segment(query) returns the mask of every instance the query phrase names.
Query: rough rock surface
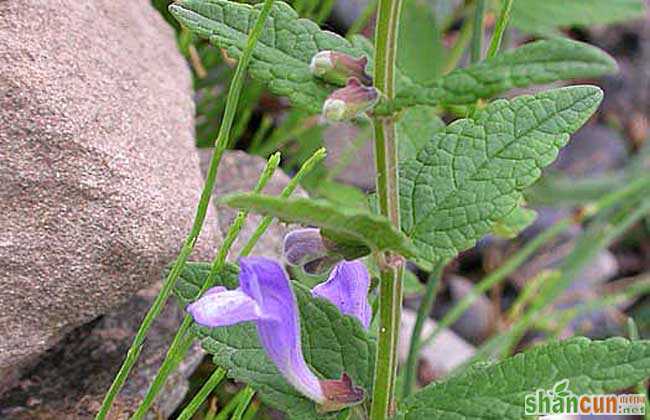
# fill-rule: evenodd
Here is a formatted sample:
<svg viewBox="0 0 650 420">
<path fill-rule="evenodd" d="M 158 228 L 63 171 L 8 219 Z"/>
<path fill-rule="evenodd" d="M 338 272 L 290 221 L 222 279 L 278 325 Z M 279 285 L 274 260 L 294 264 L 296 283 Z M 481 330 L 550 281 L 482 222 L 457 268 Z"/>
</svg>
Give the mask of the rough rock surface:
<svg viewBox="0 0 650 420">
<path fill-rule="evenodd" d="M 155 287 L 140 292 L 116 311 L 75 329 L 53 348 L 49 350 L 36 366 L 21 379 L 15 387 L 0 398 L 0 418 L 23 419 L 88 419 L 93 417 L 101 405 L 102 400 L 128 349 L 140 323 L 159 289 Z M 183 316 L 182 312 L 178 305 L 168 304 L 154 324 L 138 361 L 116 401 L 109 417 L 116 419 L 128 418 L 137 408 L 163 359 Z M 168 379 L 152 410 L 162 418 L 168 418 L 183 400 L 189 387 L 187 379 L 205 355 L 197 342 L 190 350 L 178 369 Z"/>
<path fill-rule="evenodd" d="M 103 0 L 84 2 L 69 0 L 7 0 L 0 2 L 0 204 L 0 284 L 0 377 L 9 376 L 8 367 L 22 364 L 50 347 L 69 330 L 113 309 L 156 280 L 164 266 L 173 259 L 189 229 L 202 182 L 197 157 L 193 147 L 193 109 L 189 71 L 176 46 L 172 31 L 147 1 Z M 218 241 L 215 213 L 211 210 L 197 251 L 206 250 Z"/>
<path fill-rule="evenodd" d="M 449 373 L 455 368 L 466 362 L 474 356 L 476 351 L 472 345 L 449 329 L 444 329 L 433 341 L 422 348 L 419 357 L 421 364 L 420 379 L 427 379 L 420 382 L 427 383 L 434 379 L 440 379 Z M 417 316 L 416 312 L 405 308 L 402 312 L 398 348 L 398 357 L 401 363 L 406 361 L 408 354 L 410 338 Z M 430 335 L 437 327 L 436 322 L 429 318 L 424 323 L 421 338 L 423 339 Z"/>
<path fill-rule="evenodd" d="M 251 191 L 257 183 L 259 177 L 266 164 L 266 160 L 260 157 L 247 154 L 245 152 L 233 150 L 225 152 L 219 167 L 214 194 L 215 199 L 222 195 L 230 193 Z M 292 225 L 275 222 L 269 226 L 266 232 L 258 241 L 252 252 L 257 255 L 278 259 L 282 258 L 282 245 L 285 234 L 292 229 Z M 231 259 L 234 259 L 256 228 L 263 217 L 256 214 L 249 214 L 247 221 L 232 248 L 230 254 Z M 289 181 L 289 177 L 278 168 L 262 192 L 271 195 L 278 195 Z M 222 235 L 225 235 L 237 213 L 234 209 L 215 203 L 219 213 L 219 222 Z M 204 174 L 206 173 L 212 153 L 212 149 L 199 149 L 201 168 Z M 307 193 L 299 186 L 291 196 L 295 197 L 307 197 Z"/>
<path fill-rule="evenodd" d="M 325 163 L 330 169 L 334 168 L 337 164 L 346 159 L 348 163 L 342 171 L 334 177 L 337 181 L 356 186 L 367 191 L 375 189 L 375 176 L 373 150 L 372 135 L 370 130 L 365 138 L 361 137 L 365 134 L 355 125 L 351 123 L 341 123 L 328 126 L 324 134 L 324 139 L 328 153 Z"/>
</svg>

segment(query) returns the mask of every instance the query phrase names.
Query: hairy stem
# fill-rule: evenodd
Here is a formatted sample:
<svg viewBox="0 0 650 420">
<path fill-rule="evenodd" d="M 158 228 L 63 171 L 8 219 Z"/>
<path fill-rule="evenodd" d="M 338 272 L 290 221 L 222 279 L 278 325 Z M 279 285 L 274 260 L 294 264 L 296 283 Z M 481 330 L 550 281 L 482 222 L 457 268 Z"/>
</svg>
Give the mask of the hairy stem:
<svg viewBox="0 0 650 420">
<path fill-rule="evenodd" d="M 248 39 L 247 44 L 239 61 L 227 96 L 225 112 L 218 134 L 206 179 L 192 227 L 173 266 L 164 282 L 160 291 L 146 315 L 138 330 L 125 359 L 111 385 L 96 416 L 96 420 L 105 420 L 115 398 L 123 386 L 131 370 L 136 363 L 147 334 L 155 318 L 159 315 L 171 292 L 173 287 L 197 241 L 203 226 L 215 184 L 217 172 L 223 154 L 228 144 L 231 130 L 244 80 L 245 73 L 252 56 L 253 49 L 262 31 L 264 25 L 274 0 L 266 0 L 261 12 Z"/>
<path fill-rule="evenodd" d="M 384 419 L 390 416 L 394 408 L 395 380 L 397 369 L 397 344 L 401 313 L 403 263 L 389 253 L 378 255 L 380 269 L 379 334 L 374 376 L 373 395 L 370 415 L 371 419 Z M 380 212 L 390 220 L 393 225 L 400 229 L 399 191 L 397 145 L 394 117 L 390 116 L 375 116 L 373 120 L 375 139 L 374 149 L 377 178 L 377 190 Z M 402 0 L 380 0 L 375 31 L 374 85 L 381 92 L 388 103 L 392 102 L 395 96 L 395 71 L 396 49 Z"/>
</svg>

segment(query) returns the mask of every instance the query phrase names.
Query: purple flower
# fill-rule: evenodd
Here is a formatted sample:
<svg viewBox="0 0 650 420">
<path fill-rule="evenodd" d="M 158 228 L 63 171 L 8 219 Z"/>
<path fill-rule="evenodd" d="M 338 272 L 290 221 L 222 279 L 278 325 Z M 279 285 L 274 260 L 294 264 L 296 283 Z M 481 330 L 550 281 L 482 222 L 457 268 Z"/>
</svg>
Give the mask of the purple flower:
<svg viewBox="0 0 650 420">
<path fill-rule="evenodd" d="M 260 342 L 267 355 L 290 384 L 304 395 L 320 404 L 321 410 L 328 411 L 335 410 L 363 401 L 363 390 L 354 387 L 345 373 L 340 380 L 319 380 L 309 368 L 304 359 L 301 348 L 299 314 L 295 297 L 288 278 L 281 266 L 272 260 L 261 257 L 248 257 L 239 259 L 240 268 L 239 287 L 232 291 L 219 286 L 208 290 L 204 296 L 188 306 L 187 310 L 197 323 L 209 327 L 220 327 L 253 320 L 256 326 Z"/>
<path fill-rule="evenodd" d="M 323 274 L 332 268 L 332 266 L 343 258 L 333 250 L 328 248 L 327 244 L 323 239 L 318 228 L 305 228 L 291 231 L 285 236 L 283 246 L 283 253 L 287 261 L 290 265 L 302 267 L 305 272 L 309 274 Z"/>
<path fill-rule="evenodd" d="M 369 291 L 370 281 L 369 274 L 364 264 L 358 261 L 343 261 L 336 265 L 332 271 L 327 281 L 318 285 L 312 289 L 312 294 L 317 297 L 325 298 L 338 307 L 340 311 L 344 314 L 356 317 L 361 322 L 365 329 L 368 329 L 370 322 L 372 313 L 367 297 Z"/>
</svg>

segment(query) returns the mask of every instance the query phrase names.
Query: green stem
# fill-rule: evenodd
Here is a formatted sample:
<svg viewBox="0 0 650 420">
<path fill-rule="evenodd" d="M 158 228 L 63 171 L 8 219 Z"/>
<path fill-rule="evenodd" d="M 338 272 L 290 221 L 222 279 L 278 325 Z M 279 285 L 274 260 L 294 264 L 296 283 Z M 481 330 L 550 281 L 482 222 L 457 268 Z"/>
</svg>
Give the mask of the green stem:
<svg viewBox="0 0 650 420">
<path fill-rule="evenodd" d="M 195 412 L 198 410 L 205 400 L 221 382 L 225 376 L 226 372 L 223 368 L 217 368 L 211 375 L 201 388 L 184 409 L 178 417 L 177 420 L 187 420 L 191 419 Z"/>
<path fill-rule="evenodd" d="M 227 146 L 244 80 L 246 69 L 251 59 L 253 49 L 262 31 L 264 23 L 270 11 L 274 0 L 266 0 L 262 10 L 248 39 L 247 44 L 239 61 L 227 96 L 226 107 L 222 123 L 218 135 L 203 189 L 192 228 L 169 274 L 165 280 L 161 289 L 139 328 L 125 359 L 107 393 L 100 409 L 96 416 L 96 420 L 105 420 L 115 398 L 124 384 L 139 355 L 147 334 L 155 318 L 159 315 L 171 292 L 175 283 L 195 245 L 203 226 L 214 188 L 219 164 Z"/>
<path fill-rule="evenodd" d="M 447 57 L 443 66 L 442 74 L 446 74 L 454 70 L 460 61 L 471 38 L 473 26 L 472 21 L 466 18 L 456 40 Z"/>
<path fill-rule="evenodd" d="M 573 218 L 567 218 L 558 222 L 542 233 L 537 236 L 514 254 L 497 269 L 488 275 L 472 288 L 472 290 L 457 303 L 443 318 L 437 325 L 437 328 L 428 336 L 424 339 L 418 347 L 418 350 L 430 343 L 446 328 L 458 320 L 473 303 L 477 299 L 484 293 L 495 285 L 501 282 L 529 258 L 534 253 L 544 245 L 550 242 L 574 223 Z"/>
<path fill-rule="evenodd" d="M 390 416 L 394 409 L 395 378 L 397 370 L 397 344 L 401 314 L 403 261 L 388 253 L 377 255 L 380 269 L 379 326 L 377 353 L 375 365 L 372 402 L 370 416 L 372 420 L 384 419 Z M 380 213 L 388 218 L 395 227 L 400 228 L 398 161 L 394 115 L 382 117 L 376 115 L 373 119 L 375 139 L 374 149 L 377 178 L 377 190 Z M 374 86 L 383 94 L 386 101 L 391 104 L 395 97 L 395 70 L 396 52 L 401 6 L 401 0 L 379 0 L 375 37 Z"/>
<path fill-rule="evenodd" d="M 249 386 L 247 386 L 241 391 L 242 395 L 240 401 L 231 419 L 232 420 L 241 420 L 244 413 L 250 404 L 256 392 Z"/>
<path fill-rule="evenodd" d="M 189 330 L 192 320 L 191 316 L 186 314 L 181 325 L 178 330 L 171 345 L 168 350 L 167 355 L 163 363 L 146 394 L 142 402 L 133 416 L 134 419 L 142 419 L 149 409 L 168 376 L 177 366 L 183 358 L 191 344 L 192 340 Z M 240 211 L 231 225 L 225 239 L 212 263 L 211 270 L 197 297 L 202 295 L 208 288 L 212 287 L 217 277 L 224 267 L 228 253 L 241 230 L 248 215 L 248 211 Z M 257 193 L 261 192 L 271 178 L 280 162 L 280 153 L 278 152 L 269 159 L 253 191 Z"/>
<path fill-rule="evenodd" d="M 305 161 L 294 177 L 291 178 L 280 194 L 280 198 L 288 198 L 296 189 L 304 177 L 306 175 L 313 170 L 315 166 L 323 160 L 326 156 L 326 151 L 324 148 L 320 148 L 309 158 Z M 264 216 L 258 226 L 240 252 L 240 256 L 245 256 L 249 255 L 255 245 L 273 221 L 273 216 Z"/>
<path fill-rule="evenodd" d="M 405 372 L 404 377 L 402 398 L 407 397 L 411 392 L 415 386 L 415 382 L 417 366 L 417 360 L 420 336 L 425 322 L 428 318 L 430 313 L 441 282 L 442 272 L 445 264 L 441 263 L 436 265 L 428 280 L 425 292 L 419 305 L 416 321 L 413 328 L 410 340 L 408 357 L 404 369 Z"/>
<path fill-rule="evenodd" d="M 231 398 L 223 409 L 219 410 L 218 413 L 214 416 L 214 420 L 227 420 L 232 412 L 238 407 L 241 400 L 244 395 L 244 389 L 241 389 L 236 395 Z"/>
<path fill-rule="evenodd" d="M 168 376 L 178 365 L 191 345 L 193 338 L 189 332 L 192 321 L 191 316 L 186 315 L 174 338 L 165 358 L 144 399 L 134 416 L 137 419 L 142 418 L 149 408 Z M 241 230 L 248 214 L 246 211 L 240 211 L 231 225 L 220 249 L 212 263 L 211 270 L 197 297 L 202 295 L 215 281 L 217 276 L 223 269 L 229 251 Z M 325 149 L 318 149 L 303 165 L 298 172 L 287 184 L 280 195 L 285 198 L 291 195 L 305 175 L 318 163 L 324 159 L 326 154 Z M 280 161 L 280 154 L 276 153 L 269 160 L 253 190 L 257 193 L 261 192 L 271 178 Z M 241 251 L 240 256 L 248 255 L 257 241 L 266 230 L 272 221 L 272 217 L 266 216 L 262 220 Z"/>
<path fill-rule="evenodd" d="M 513 0 L 502 0 L 502 5 L 499 16 L 496 23 L 495 27 L 488 50 L 486 57 L 490 58 L 496 55 L 500 48 L 502 43 L 503 37 L 509 21 Z"/>
<path fill-rule="evenodd" d="M 375 11 L 377 7 L 378 0 L 370 0 L 359 16 L 347 31 L 346 36 L 348 38 L 352 35 L 359 33 L 367 25 Z"/>
<path fill-rule="evenodd" d="M 484 27 L 484 16 L 486 5 L 486 0 L 475 0 L 474 21 L 473 26 L 473 30 L 470 53 L 470 61 L 473 63 L 480 61 L 482 52 Z"/>
<path fill-rule="evenodd" d="M 335 2 L 334 0 L 322 0 L 322 4 L 315 19 L 315 22 L 319 24 L 319 25 L 327 19 L 331 13 L 333 7 Z"/>
</svg>

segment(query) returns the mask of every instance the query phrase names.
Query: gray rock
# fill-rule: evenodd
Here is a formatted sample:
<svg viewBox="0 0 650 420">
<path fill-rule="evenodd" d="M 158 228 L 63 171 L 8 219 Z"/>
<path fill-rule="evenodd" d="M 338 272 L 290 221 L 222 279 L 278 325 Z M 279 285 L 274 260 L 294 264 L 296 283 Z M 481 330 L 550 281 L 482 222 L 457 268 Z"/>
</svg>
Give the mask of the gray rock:
<svg viewBox="0 0 650 420">
<path fill-rule="evenodd" d="M 422 348 L 420 352 L 420 360 L 424 362 L 431 375 L 432 379 L 438 379 L 443 377 L 455 368 L 460 366 L 471 359 L 476 352 L 475 348 L 452 331 L 448 329 L 444 329 L 433 341 Z M 402 310 L 398 348 L 398 357 L 401 363 L 405 362 L 408 355 L 411 334 L 417 316 L 415 311 L 407 309 Z M 433 332 L 437 327 L 436 322 L 428 318 L 424 324 L 422 331 L 421 339 L 425 338 Z"/>
<path fill-rule="evenodd" d="M 214 194 L 215 201 L 219 214 L 219 223 L 222 235 L 225 235 L 237 214 L 236 210 L 216 203 L 217 197 L 230 193 L 252 191 L 255 186 L 262 171 L 266 165 L 266 160 L 258 156 L 250 155 L 242 151 L 233 150 L 225 152 L 219 167 Z M 282 258 L 282 245 L 285 234 L 295 226 L 274 222 L 269 227 L 253 249 L 252 254 L 278 259 Z M 230 257 L 234 259 L 257 227 L 262 217 L 256 214 L 250 214 L 231 250 Z M 277 169 L 263 191 L 263 193 L 271 195 L 279 195 L 290 179 L 281 169 Z M 212 154 L 212 149 L 199 149 L 201 168 L 204 174 L 207 172 Z M 307 193 L 299 186 L 293 193 L 291 197 L 306 197 Z"/>
<path fill-rule="evenodd" d="M 202 182 L 198 162 L 193 146 L 193 107 L 188 67 L 177 50 L 172 30 L 146 1 L 106 0 L 83 2 L 68 0 L 36 1 L 7 0 L 0 2 L 0 187 L 0 283 L 0 377 L 14 375 L 7 368 L 24 363 L 57 342 L 66 332 L 111 310 L 132 297 L 134 293 L 158 280 L 163 267 L 175 257 L 191 225 Z M 198 248 L 198 254 L 214 247 L 219 237 L 214 211 L 210 211 Z"/>
<path fill-rule="evenodd" d="M 331 125 L 327 127 L 324 133 L 324 139 L 328 154 L 324 164 L 331 169 L 345 160 L 349 163 L 335 176 L 335 180 L 339 181 L 343 183 L 353 185 L 367 191 L 375 189 L 375 176 L 373 150 L 372 136 L 371 131 L 368 131 L 364 138 L 359 137 L 364 135 L 363 131 L 357 125 L 350 123 L 340 123 Z"/>
<path fill-rule="evenodd" d="M 553 163 L 552 168 L 572 177 L 579 178 L 600 175 L 608 171 L 621 168 L 627 160 L 628 155 L 626 142 L 618 132 L 606 126 L 597 124 L 589 124 L 580 129 L 571 139 L 567 146 L 561 149 L 557 160 Z"/>
<path fill-rule="evenodd" d="M 481 342 L 486 338 L 494 331 L 498 317 L 495 306 L 485 294 L 480 294 L 471 305 L 456 322 L 451 325 L 452 329 L 470 342 L 475 344 Z M 453 275 L 448 278 L 448 284 L 452 301 L 449 309 L 455 305 L 472 292 L 474 285 L 471 281 L 461 276 Z"/>
<path fill-rule="evenodd" d="M 37 418 L 52 419 L 61 418 L 90 419 L 98 411 L 104 396 L 123 360 L 140 323 L 158 291 L 157 286 L 139 293 L 116 311 L 75 329 L 41 359 L 38 364 L 22 377 L 16 386 L 0 398 L 0 418 L 30 419 Z M 116 401 L 109 417 L 113 419 L 127 418 L 137 408 L 163 359 L 183 316 L 181 309 L 175 304 L 168 304 L 154 324 L 138 361 Z M 205 354 L 196 342 L 180 366 L 168 379 L 153 408 L 153 412 L 163 418 L 168 418 L 182 402 L 189 387 L 188 378 Z"/>
</svg>

